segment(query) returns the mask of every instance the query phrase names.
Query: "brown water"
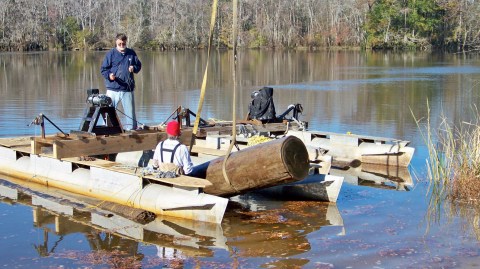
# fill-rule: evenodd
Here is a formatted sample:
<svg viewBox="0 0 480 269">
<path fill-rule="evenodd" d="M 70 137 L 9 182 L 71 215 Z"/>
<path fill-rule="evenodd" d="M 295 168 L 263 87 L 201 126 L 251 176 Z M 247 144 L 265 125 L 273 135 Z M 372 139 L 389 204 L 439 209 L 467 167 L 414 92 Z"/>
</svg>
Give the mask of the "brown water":
<svg viewBox="0 0 480 269">
<path fill-rule="evenodd" d="M 442 113 L 452 120 L 468 120 L 472 106 L 478 103 L 480 96 L 478 86 L 480 67 L 477 56 L 450 55 L 362 53 L 358 52 L 297 52 L 241 51 L 239 55 L 236 117 L 241 118 L 246 114 L 251 92 L 265 85 L 273 86 L 277 113 L 282 112 L 290 103 L 301 103 L 305 109 L 301 119 L 309 122 L 310 129 L 408 139 L 417 150 L 409 170 L 390 172 L 390 177 L 399 176 L 407 182 L 399 184 L 378 172 L 362 166 L 358 176 L 349 176 L 341 191 L 337 205 L 327 205 L 314 202 L 279 201 L 256 194 L 245 195 L 232 201 L 221 225 L 207 225 L 178 220 L 160 219 L 146 226 L 119 219 L 113 224 L 100 218 L 93 220 L 80 214 L 70 217 L 42 209 L 32 204 L 32 197 L 26 194 L 16 201 L 5 197 L 0 204 L 0 266 L 8 268 L 245 268 L 474 268 L 480 265 L 479 243 L 470 217 L 441 217 L 440 221 L 432 222 L 426 218 L 428 196 L 424 180 L 426 151 L 412 115 L 426 117 L 428 99 L 434 123 Z M 78 129 L 88 88 L 105 89 L 98 69 L 105 52 L 46 53 L 0 54 L 0 137 L 39 134 L 38 127 L 27 126 L 37 114 L 43 113 L 65 131 Z M 138 52 L 144 68 L 137 76 L 136 104 L 138 121 L 147 124 L 163 122 L 179 104 L 196 111 L 206 58 L 205 52 L 184 51 L 178 52 Z M 232 119 L 232 95 L 231 52 L 221 51 L 213 54 L 202 118 Z M 57 132 L 47 123 L 47 133 Z M 419 177 L 419 182 L 412 175 L 413 170 Z"/>
</svg>

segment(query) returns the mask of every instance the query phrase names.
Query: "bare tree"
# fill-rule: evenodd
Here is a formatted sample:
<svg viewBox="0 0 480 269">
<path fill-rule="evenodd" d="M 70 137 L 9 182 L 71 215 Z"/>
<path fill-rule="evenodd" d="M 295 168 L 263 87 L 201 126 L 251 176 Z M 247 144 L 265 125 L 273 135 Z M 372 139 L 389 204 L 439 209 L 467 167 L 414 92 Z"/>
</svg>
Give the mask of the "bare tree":
<svg viewBox="0 0 480 269">
<path fill-rule="evenodd" d="M 79 47 L 90 49 L 112 44 L 112 40 L 116 33 L 125 32 L 129 37 L 131 45 L 144 46 L 150 48 L 180 48 L 205 46 L 209 29 L 212 0 L 14 0 L 0 0 L 0 49 L 9 50 L 48 49 L 54 47 L 64 47 L 68 49 Z M 382 0 L 240 0 L 239 5 L 239 24 L 238 41 L 240 46 L 250 47 L 349 46 L 360 46 L 366 41 L 365 26 L 367 22 L 367 15 Z M 436 33 L 447 44 L 456 44 L 459 49 L 480 48 L 480 26 L 477 15 L 480 11 L 480 2 L 468 0 L 439 0 L 434 2 L 442 8 L 442 32 Z M 230 41 L 232 16 L 231 0 L 220 0 L 218 8 L 218 16 L 215 35 L 215 44 L 229 46 Z M 405 6 L 405 0 L 392 0 L 388 4 Z M 404 7 L 405 22 L 410 11 Z"/>
</svg>

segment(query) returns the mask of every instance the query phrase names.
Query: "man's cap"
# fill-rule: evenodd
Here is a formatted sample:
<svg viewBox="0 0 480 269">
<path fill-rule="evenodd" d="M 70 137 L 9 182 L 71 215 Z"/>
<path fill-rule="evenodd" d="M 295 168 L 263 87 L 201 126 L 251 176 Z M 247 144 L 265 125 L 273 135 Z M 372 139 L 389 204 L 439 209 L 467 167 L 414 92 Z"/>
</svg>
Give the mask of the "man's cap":
<svg viewBox="0 0 480 269">
<path fill-rule="evenodd" d="M 168 123 L 166 129 L 167 134 L 171 135 L 172 136 L 179 136 L 180 134 L 180 126 L 178 121 L 172 121 Z"/>
</svg>

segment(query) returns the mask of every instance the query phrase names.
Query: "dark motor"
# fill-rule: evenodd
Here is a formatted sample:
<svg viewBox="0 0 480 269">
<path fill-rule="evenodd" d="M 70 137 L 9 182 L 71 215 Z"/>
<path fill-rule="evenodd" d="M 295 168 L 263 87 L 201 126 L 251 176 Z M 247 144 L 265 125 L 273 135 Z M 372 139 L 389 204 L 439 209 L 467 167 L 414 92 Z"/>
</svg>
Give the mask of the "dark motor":
<svg viewBox="0 0 480 269">
<path fill-rule="evenodd" d="M 97 89 L 87 89 L 87 98 L 86 102 L 88 105 L 93 106 L 106 107 L 111 106 L 112 102 L 111 98 L 104 94 L 99 94 L 99 90 Z"/>
</svg>

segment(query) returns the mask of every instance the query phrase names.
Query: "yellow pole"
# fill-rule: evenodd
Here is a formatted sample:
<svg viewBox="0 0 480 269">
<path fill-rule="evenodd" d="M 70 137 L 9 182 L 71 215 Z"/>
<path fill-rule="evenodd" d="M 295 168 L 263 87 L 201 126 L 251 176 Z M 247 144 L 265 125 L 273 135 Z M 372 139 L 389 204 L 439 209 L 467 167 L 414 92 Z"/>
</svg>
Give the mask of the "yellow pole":
<svg viewBox="0 0 480 269">
<path fill-rule="evenodd" d="M 200 97 L 197 110 L 195 121 L 192 133 L 192 138 L 190 148 L 190 153 L 194 143 L 200 120 L 201 113 L 203 106 L 204 98 L 206 89 L 208 73 L 208 69 L 210 58 L 210 53 L 212 45 L 214 27 L 215 25 L 217 9 L 218 4 L 218 0 L 213 0 L 210 29 L 209 37 L 208 42 L 208 46 L 207 61 L 204 74 L 203 81 L 202 81 Z"/>
</svg>

